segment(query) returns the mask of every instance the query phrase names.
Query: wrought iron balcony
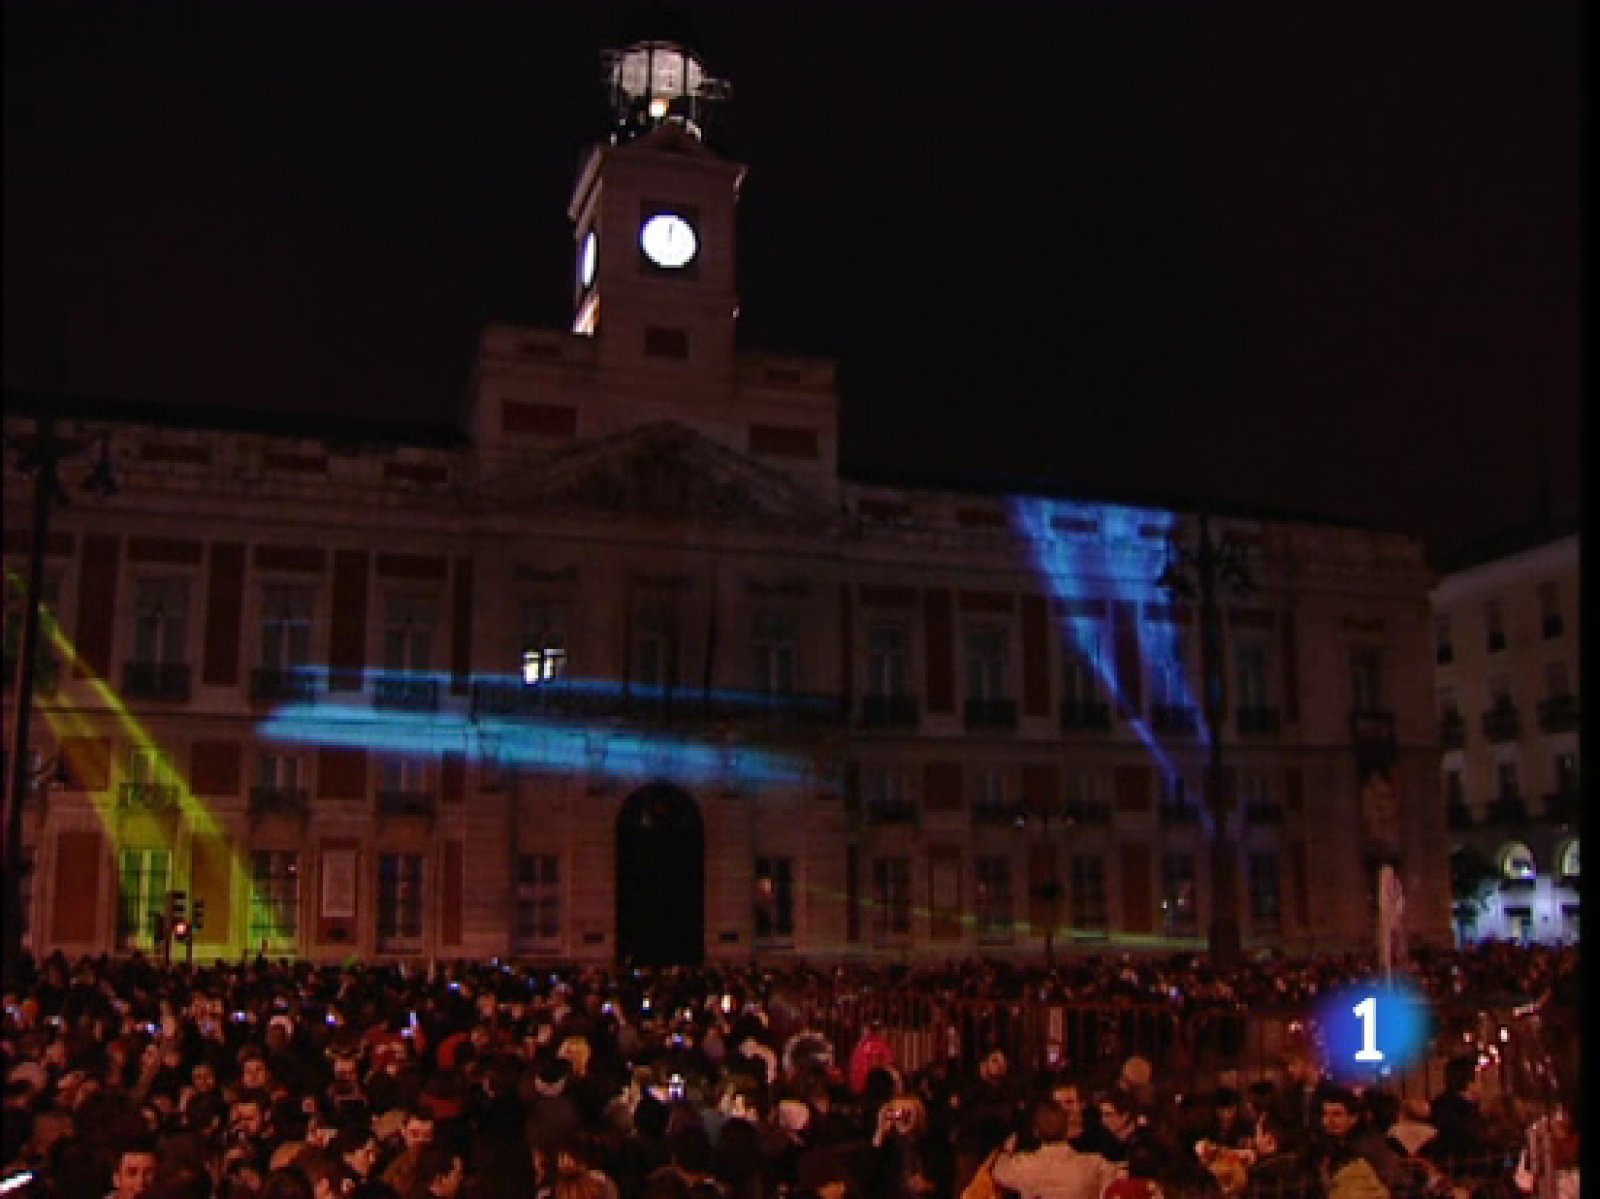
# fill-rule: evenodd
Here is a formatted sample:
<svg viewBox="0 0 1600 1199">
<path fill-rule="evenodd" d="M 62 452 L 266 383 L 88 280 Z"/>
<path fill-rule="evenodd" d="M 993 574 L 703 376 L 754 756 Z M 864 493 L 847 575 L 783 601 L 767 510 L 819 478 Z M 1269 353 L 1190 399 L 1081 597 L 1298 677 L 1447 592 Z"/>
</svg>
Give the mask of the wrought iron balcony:
<svg viewBox="0 0 1600 1199">
<path fill-rule="evenodd" d="M 299 817 L 309 813 L 309 795 L 307 789 L 299 787 L 252 786 L 249 793 L 249 813 L 253 816 L 278 815 Z"/>
<path fill-rule="evenodd" d="M 1449 801 L 1447 805 L 1446 813 L 1447 817 L 1447 826 L 1453 830 L 1466 830 L 1472 828 L 1474 823 L 1471 809 L 1465 802 L 1457 801 Z"/>
<path fill-rule="evenodd" d="M 408 790 L 381 790 L 377 793 L 378 815 L 388 817 L 419 817 L 430 818 L 434 815 L 435 798 L 432 792 Z"/>
<path fill-rule="evenodd" d="M 1194 736 L 1198 731 L 1198 714 L 1193 706 L 1185 704 L 1153 704 L 1151 708 L 1151 727 L 1155 732 L 1173 735 Z"/>
<path fill-rule="evenodd" d="M 1570 694 L 1549 697 L 1540 701 L 1538 705 L 1538 720 L 1541 731 L 1547 734 L 1553 734 L 1571 731 L 1577 728 L 1579 713 L 1579 704 L 1576 696 Z"/>
<path fill-rule="evenodd" d="M 1466 722 L 1459 711 L 1447 711 L 1441 716 L 1439 734 L 1442 748 L 1447 750 L 1464 748 L 1466 740 Z"/>
<path fill-rule="evenodd" d="M 437 709 L 439 700 L 439 681 L 433 678 L 403 674 L 380 674 L 373 679 L 373 706 L 380 709 L 412 711 L 433 711 Z"/>
<path fill-rule="evenodd" d="M 1198 824 L 1200 820 L 1200 812 L 1198 808 L 1188 803 L 1172 801 L 1163 801 L 1158 808 L 1159 822 L 1165 825 Z"/>
<path fill-rule="evenodd" d="M 1493 825 L 1514 825 L 1527 823 L 1529 819 L 1526 805 L 1520 796 L 1503 796 L 1492 801 L 1489 806 L 1486 823 Z"/>
<path fill-rule="evenodd" d="M 1241 707 L 1235 710 L 1235 728 L 1240 735 L 1278 735 L 1281 730 L 1281 714 L 1278 709 L 1267 707 Z"/>
<path fill-rule="evenodd" d="M 1060 718 L 1062 730 L 1109 731 L 1112 726 L 1112 713 L 1110 704 L 1103 701 L 1067 700 L 1061 704 Z"/>
<path fill-rule="evenodd" d="M 1513 704 L 1502 704 L 1496 706 L 1483 715 L 1482 726 L 1485 737 L 1492 743 L 1502 743 L 1516 740 L 1520 734 L 1520 719 L 1518 710 Z"/>
<path fill-rule="evenodd" d="M 862 816 L 869 824 L 914 824 L 918 817 L 918 803 L 914 800 L 869 800 L 862 801 L 859 809 Z"/>
<path fill-rule="evenodd" d="M 119 808 L 129 811 L 160 813 L 172 811 L 178 806 L 180 791 L 178 784 L 141 781 L 124 781 L 120 786 L 118 796 Z"/>
<path fill-rule="evenodd" d="M 150 662 L 129 662 L 124 665 L 122 681 L 122 697 L 127 700 L 187 701 L 190 696 L 191 667 L 184 663 Z"/>
<path fill-rule="evenodd" d="M 318 678 L 311 669 L 300 667 L 282 668 L 259 668 L 252 671 L 250 678 L 250 698 L 255 702 L 274 703 L 302 702 L 314 699 L 318 688 Z"/>
<path fill-rule="evenodd" d="M 919 723 L 919 703 L 913 695 L 867 695 L 862 697 L 859 724 L 863 729 L 916 729 Z"/>
<path fill-rule="evenodd" d="M 971 809 L 972 823 L 976 825 L 991 826 L 1020 826 L 1026 823 L 1027 812 L 1023 803 L 1019 801 L 1003 801 L 981 800 L 972 802 Z"/>
<path fill-rule="evenodd" d="M 1001 730 L 1015 730 L 1018 721 L 1016 701 L 1005 698 L 968 698 L 965 702 L 964 710 L 965 724 L 968 729 Z"/>
<path fill-rule="evenodd" d="M 1283 805 L 1275 801 L 1259 800 L 1250 802 L 1244 805 L 1245 820 L 1253 825 L 1279 825 L 1284 823 L 1285 813 Z"/>
<path fill-rule="evenodd" d="M 1067 800 L 1062 808 L 1063 819 L 1067 822 L 1088 825 L 1102 825 L 1109 824 L 1111 820 L 1111 807 L 1108 802 L 1092 800 Z"/>
</svg>

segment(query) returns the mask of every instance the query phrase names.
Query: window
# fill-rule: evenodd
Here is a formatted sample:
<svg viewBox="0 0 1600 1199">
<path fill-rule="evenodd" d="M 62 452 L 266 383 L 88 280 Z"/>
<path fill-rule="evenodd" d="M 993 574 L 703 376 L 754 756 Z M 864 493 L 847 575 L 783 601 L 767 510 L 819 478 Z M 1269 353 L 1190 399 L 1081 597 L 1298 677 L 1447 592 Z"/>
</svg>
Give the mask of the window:
<svg viewBox="0 0 1600 1199">
<path fill-rule="evenodd" d="M 1352 645 L 1349 656 L 1352 709 L 1359 712 L 1375 712 L 1383 710 L 1382 651 L 1380 645 Z"/>
<path fill-rule="evenodd" d="M 981 856 L 974 860 L 975 885 L 976 889 L 974 911 L 976 934 L 981 937 L 1007 937 L 1011 935 L 1013 906 L 1011 860 L 1004 856 Z"/>
<path fill-rule="evenodd" d="M 1097 632 L 1073 629 L 1068 632 L 1064 654 L 1063 671 L 1064 698 L 1068 703 L 1083 704 L 1096 702 L 1099 696 L 1102 658 L 1101 635 Z"/>
<path fill-rule="evenodd" d="M 1456 768 L 1445 772 L 1445 786 L 1447 802 L 1453 805 L 1464 805 L 1466 801 L 1465 796 L 1462 772 Z"/>
<path fill-rule="evenodd" d="M 793 892 L 793 863 L 790 857 L 763 857 L 756 858 L 755 887 L 755 937 L 760 940 L 790 940 L 794 935 Z"/>
<path fill-rule="evenodd" d="M 979 767 L 975 772 L 975 802 L 980 804 L 995 805 L 1004 805 L 1008 798 L 1008 786 L 1007 773 L 1002 766 Z"/>
<path fill-rule="evenodd" d="M 261 634 L 262 638 L 261 667 L 268 670 L 289 670 L 306 666 L 311 660 L 311 636 L 313 609 L 313 592 L 309 586 L 270 585 L 262 588 Z"/>
<path fill-rule="evenodd" d="M 299 890 L 298 856 L 294 851 L 256 850 L 251 853 L 251 888 L 249 910 L 249 945 L 253 948 L 262 946 L 277 947 L 296 940 L 298 928 Z"/>
<path fill-rule="evenodd" d="M 1187 854 L 1165 854 L 1162 859 L 1162 877 L 1161 910 L 1164 933 L 1174 936 L 1194 936 L 1198 928 L 1194 857 Z"/>
<path fill-rule="evenodd" d="M 1556 793 L 1565 796 L 1575 796 L 1579 788 L 1577 757 L 1574 752 L 1562 752 L 1554 755 L 1552 763 L 1554 784 Z"/>
<path fill-rule="evenodd" d="M 1546 664 L 1545 673 L 1547 696 L 1552 699 L 1565 699 L 1571 696 L 1569 675 L 1565 664 L 1560 662 L 1551 662 Z"/>
<path fill-rule="evenodd" d="M 1580 877 L 1580 841 L 1575 837 L 1560 852 L 1558 860 L 1558 873 L 1562 879 L 1575 880 Z"/>
<path fill-rule="evenodd" d="M 169 807 L 178 800 L 179 788 L 176 773 L 161 750 L 151 746 L 138 746 L 130 749 L 123 790 L 124 801 L 134 807 L 159 810 Z"/>
<path fill-rule="evenodd" d="M 1453 636 L 1449 617 L 1439 616 L 1435 622 L 1436 663 L 1440 665 L 1447 665 L 1453 662 L 1454 658 Z"/>
<path fill-rule="evenodd" d="M 560 856 L 555 854 L 522 854 L 517 857 L 517 873 L 515 935 L 520 945 L 527 947 L 548 947 L 559 941 L 561 932 Z"/>
<path fill-rule="evenodd" d="M 1496 774 L 1499 797 L 1503 799 L 1515 799 L 1520 795 L 1517 765 L 1516 760 L 1502 760 L 1496 764 Z"/>
<path fill-rule="evenodd" d="M 292 799 L 298 797 L 302 786 L 300 758 L 292 753 L 274 752 L 261 752 L 257 758 L 256 784 L 259 789 L 272 797 Z"/>
<path fill-rule="evenodd" d="M 383 662 L 385 670 L 391 673 L 426 672 L 431 669 L 431 643 L 435 619 L 435 605 L 430 597 L 416 594 L 394 594 L 389 596 L 385 613 Z"/>
<path fill-rule="evenodd" d="M 652 604 L 641 608 L 636 623 L 634 653 L 634 681 L 647 687 L 670 689 L 678 683 L 678 634 L 675 608 L 665 604 Z"/>
<path fill-rule="evenodd" d="M 797 633 L 794 619 L 786 614 L 764 613 L 756 617 L 752 643 L 754 663 L 754 680 L 758 690 L 772 696 L 791 695 L 796 689 Z"/>
<path fill-rule="evenodd" d="M 909 634 L 904 624 L 881 623 L 869 626 L 867 633 L 867 669 L 866 692 L 869 696 L 898 697 L 908 694 Z"/>
<path fill-rule="evenodd" d="M 1545 582 L 1538 586 L 1538 600 L 1540 609 L 1542 635 L 1544 639 L 1553 639 L 1561 636 L 1564 626 L 1557 583 Z"/>
<path fill-rule="evenodd" d="M 377 937 L 379 951 L 402 951 L 419 948 L 423 925 L 423 859 L 420 854 L 382 854 L 379 863 L 377 910 Z"/>
<path fill-rule="evenodd" d="M 1188 705 L 1188 691 L 1186 683 L 1184 650 L 1181 642 L 1175 639 L 1170 656 L 1152 660 L 1150 673 L 1153 705 L 1168 707 L 1182 707 Z"/>
<path fill-rule="evenodd" d="M 186 659 L 188 581 L 180 578 L 146 578 L 138 581 L 135 591 L 134 661 L 143 664 L 182 664 Z"/>
<path fill-rule="evenodd" d="M 1235 665 L 1236 707 L 1249 710 L 1261 710 L 1269 707 L 1268 690 L 1268 649 L 1262 642 L 1244 641 L 1235 647 Z"/>
<path fill-rule="evenodd" d="M 1491 707 L 1496 710 L 1504 710 L 1514 707 L 1511 680 L 1508 675 L 1497 675 L 1490 678 L 1489 685 Z"/>
<path fill-rule="evenodd" d="M 1248 878 L 1250 919 L 1255 933 L 1277 933 L 1281 927 L 1281 904 L 1278 859 L 1275 853 L 1250 853 L 1248 860 Z"/>
<path fill-rule="evenodd" d="M 1237 796 L 1240 804 L 1257 804 L 1270 802 L 1271 798 L 1269 776 L 1256 771 L 1240 770 L 1237 775 Z"/>
<path fill-rule="evenodd" d="M 914 811 L 914 791 L 904 770 L 898 767 L 876 766 L 862 766 L 862 796 L 869 814 L 875 811 L 881 819 L 888 821 L 903 817 L 910 818 Z"/>
<path fill-rule="evenodd" d="M 968 698 L 979 700 L 993 700 L 1007 698 L 1007 640 L 1005 630 L 991 627 L 970 628 L 966 634 L 967 684 Z"/>
<path fill-rule="evenodd" d="M 1452 690 L 1442 690 L 1439 694 L 1439 700 L 1441 721 L 1442 725 L 1452 725 L 1461 722 L 1462 715 L 1457 694 Z"/>
<path fill-rule="evenodd" d="M 1502 606 L 1499 601 L 1488 601 L 1484 606 L 1484 616 L 1486 635 L 1486 647 L 1489 653 L 1504 651 L 1507 643 Z"/>
<path fill-rule="evenodd" d="M 531 603 L 523 606 L 522 620 L 521 675 L 524 683 L 528 685 L 547 683 L 565 677 L 567 665 L 567 626 L 565 609 L 546 604 Z"/>
<path fill-rule="evenodd" d="M 1519 943 L 1526 943 L 1531 937 L 1533 929 L 1533 921 L 1531 908 L 1525 906 L 1505 907 L 1506 928 L 1510 939 Z"/>
<path fill-rule="evenodd" d="M 126 849 L 121 852 L 119 863 L 118 944 L 123 949 L 141 948 L 147 950 L 155 949 L 155 917 L 165 911 L 168 890 L 171 885 L 171 856 L 169 851 L 161 849 Z"/>
<path fill-rule="evenodd" d="M 682 329 L 659 327 L 647 327 L 644 332 L 644 351 L 647 356 L 677 359 L 686 359 L 689 354 L 688 333 Z"/>
<path fill-rule="evenodd" d="M 1071 917 L 1074 928 L 1087 930 L 1104 931 L 1108 925 L 1103 861 L 1099 856 L 1075 855 L 1071 861 L 1070 891 Z"/>
<path fill-rule="evenodd" d="M 911 931 L 910 886 L 910 859 L 902 856 L 874 858 L 873 864 L 874 907 L 873 930 L 875 938 L 886 939 L 909 936 Z"/>
<path fill-rule="evenodd" d="M 426 794 L 429 787 L 427 764 L 421 757 L 405 755 L 386 755 L 382 761 L 381 772 L 381 791 L 392 796 L 413 796 Z"/>
<path fill-rule="evenodd" d="M 1537 869 L 1532 852 L 1527 845 L 1519 842 L 1512 842 L 1502 849 L 1500 855 L 1500 868 L 1503 878 L 1520 882 L 1537 878 Z"/>
</svg>

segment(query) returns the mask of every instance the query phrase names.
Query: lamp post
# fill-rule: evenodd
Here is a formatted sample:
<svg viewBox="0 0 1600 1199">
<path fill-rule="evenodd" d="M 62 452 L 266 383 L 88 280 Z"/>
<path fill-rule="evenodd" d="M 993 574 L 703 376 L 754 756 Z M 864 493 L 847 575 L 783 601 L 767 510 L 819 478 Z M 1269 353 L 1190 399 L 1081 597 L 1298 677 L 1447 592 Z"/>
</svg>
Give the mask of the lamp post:
<svg viewBox="0 0 1600 1199">
<path fill-rule="evenodd" d="M 1226 970 L 1237 963 L 1241 950 L 1241 933 L 1238 913 L 1237 858 L 1227 824 L 1236 803 L 1225 768 L 1221 733 L 1226 702 L 1218 592 L 1219 584 L 1226 584 L 1241 594 L 1256 589 L 1244 566 L 1242 546 L 1228 540 L 1219 546 L 1212 538 L 1209 516 L 1203 508 L 1198 515 L 1198 543 L 1193 553 L 1175 543 L 1170 546 L 1171 555 L 1156 584 L 1176 598 L 1195 600 L 1197 589 L 1200 608 L 1202 699 L 1208 746 L 1205 793 L 1212 817 L 1211 844 L 1211 880 L 1212 910 L 1208 933 L 1208 953 L 1215 967 Z"/>
<path fill-rule="evenodd" d="M 35 682 L 44 575 L 44 563 L 52 503 L 64 498 L 57 473 L 62 455 L 53 414 L 45 411 L 35 418 L 35 440 L 29 456 L 34 475 L 28 567 L 15 681 L 15 704 L 4 803 L 3 882 L 4 973 L 7 983 L 15 983 L 21 960 L 24 881 L 22 861 L 23 812 L 31 783 L 29 757 L 33 690 Z M 100 458 L 85 481 L 85 488 L 105 498 L 117 489 L 111 474 L 108 443 L 102 440 Z"/>
</svg>

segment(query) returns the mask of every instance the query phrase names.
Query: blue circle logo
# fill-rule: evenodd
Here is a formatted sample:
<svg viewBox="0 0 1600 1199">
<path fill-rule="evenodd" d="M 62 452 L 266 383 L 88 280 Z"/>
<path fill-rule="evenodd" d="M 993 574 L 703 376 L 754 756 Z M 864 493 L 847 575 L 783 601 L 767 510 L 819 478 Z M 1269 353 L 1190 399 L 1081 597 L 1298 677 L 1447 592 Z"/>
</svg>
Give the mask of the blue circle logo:
<svg viewBox="0 0 1600 1199">
<path fill-rule="evenodd" d="M 1323 997 L 1315 1008 L 1317 1032 L 1327 1070 L 1342 1080 L 1363 1080 L 1405 1069 L 1424 1056 L 1430 1035 L 1430 1017 L 1427 1001 L 1415 988 L 1404 982 L 1373 982 L 1339 989 Z"/>
</svg>

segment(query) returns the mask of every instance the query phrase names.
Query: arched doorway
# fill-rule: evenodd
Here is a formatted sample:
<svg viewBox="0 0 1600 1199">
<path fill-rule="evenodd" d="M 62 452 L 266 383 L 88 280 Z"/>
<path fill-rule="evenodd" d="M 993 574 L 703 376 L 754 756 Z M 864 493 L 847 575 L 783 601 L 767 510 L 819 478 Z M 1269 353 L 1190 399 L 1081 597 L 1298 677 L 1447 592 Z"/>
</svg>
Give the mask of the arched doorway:
<svg viewBox="0 0 1600 1199">
<path fill-rule="evenodd" d="M 699 808 L 688 794 L 669 784 L 657 781 L 635 792 L 624 804 L 618 817 L 616 851 L 616 942 L 618 962 L 636 965 L 700 964 L 704 957 L 704 837 Z"/>
</svg>

